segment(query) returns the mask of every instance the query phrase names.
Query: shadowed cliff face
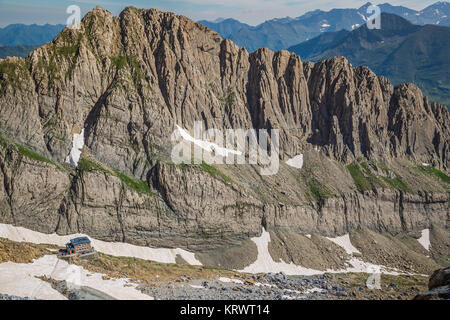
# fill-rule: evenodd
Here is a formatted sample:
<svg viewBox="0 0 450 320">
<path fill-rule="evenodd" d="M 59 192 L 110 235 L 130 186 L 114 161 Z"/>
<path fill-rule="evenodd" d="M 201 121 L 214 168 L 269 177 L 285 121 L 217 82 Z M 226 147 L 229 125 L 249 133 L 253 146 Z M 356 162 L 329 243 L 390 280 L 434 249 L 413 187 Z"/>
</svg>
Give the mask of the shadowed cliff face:
<svg viewBox="0 0 450 320">
<path fill-rule="evenodd" d="M 299 57 L 286 51 L 274 52 L 263 48 L 251 54 L 203 26 L 184 17 L 155 10 L 125 9 L 118 18 L 98 7 L 84 17 L 80 31 L 65 29 L 54 41 L 35 50 L 25 59 L 0 60 L 0 99 L 1 169 L 0 220 L 47 232 L 83 232 L 101 239 L 167 246 L 211 247 L 218 244 L 214 240 L 232 243 L 260 233 L 261 223 L 270 228 L 287 228 L 298 232 L 340 234 L 361 225 L 377 230 L 395 233 L 417 231 L 432 222 L 445 226 L 449 219 L 448 183 L 444 172 L 448 167 L 450 116 L 443 106 L 429 102 L 415 85 L 408 84 L 393 88 L 387 79 L 377 76 L 366 67 L 353 68 L 344 58 L 334 58 L 314 64 L 303 64 Z M 176 125 L 190 130 L 196 121 L 202 121 L 206 128 L 279 129 L 281 161 L 304 153 L 305 165 L 302 169 L 291 168 L 283 164 L 278 175 L 263 178 L 253 166 L 175 166 L 168 163 L 172 144 L 170 137 Z M 81 162 L 76 170 L 61 164 L 71 151 L 73 133 L 80 133 L 83 127 L 86 143 Z M 416 168 L 423 162 L 442 170 L 443 178 Z M 371 164 L 368 168 L 358 167 L 362 177 L 345 167 L 352 162 Z M 18 145 L 34 151 L 40 158 L 22 150 Z"/>
</svg>

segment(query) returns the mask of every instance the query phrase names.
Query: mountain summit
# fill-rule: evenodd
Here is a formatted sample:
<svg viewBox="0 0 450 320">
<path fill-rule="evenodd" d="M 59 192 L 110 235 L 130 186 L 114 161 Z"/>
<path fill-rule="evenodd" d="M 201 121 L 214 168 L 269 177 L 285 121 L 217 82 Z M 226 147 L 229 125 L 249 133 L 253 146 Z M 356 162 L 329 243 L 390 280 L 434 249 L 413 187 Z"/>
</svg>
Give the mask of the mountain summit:
<svg viewBox="0 0 450 320">
<path fill-rule="evenodd" d="M 327 33 L 311 40 L 289 48 L 289 50 L 299 55 L 305 60 L 318 61 L 336 56 L 345 56 L 353 65 L 367 65 L 379 75 L 387 76 L 394 84 L 409 82 L 417 84 L 427 94 L 433 99 L 450 106 L 450 91 L 448 87 L 450 80 L 450 65 L 447 58 L 450 53 L 450 44 L 445 40 L 450 38 L 450 28 L 432 25 L 421 26 L 413 25 L 408 21 L 396 15 L 381 13 L 382 28 L 378 30 L 370 30 L 365 26 L 351 32 L 343 31 L 336 33 Z"/>
</svg>

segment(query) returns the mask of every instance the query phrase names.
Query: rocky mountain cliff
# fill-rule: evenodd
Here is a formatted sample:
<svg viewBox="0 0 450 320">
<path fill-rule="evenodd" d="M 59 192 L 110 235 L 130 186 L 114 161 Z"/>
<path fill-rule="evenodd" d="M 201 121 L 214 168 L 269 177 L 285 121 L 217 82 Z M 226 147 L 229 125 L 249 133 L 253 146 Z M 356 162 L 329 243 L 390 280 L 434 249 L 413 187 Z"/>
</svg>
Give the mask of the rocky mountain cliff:
<svg viewBox="0 0 450 320">
<path fill-rule="evenodd" d="M 343 56 L 356 66 L 362 65 L 369 66 L 376 74 L 385 76 L 395 84 L 410 82 L 416 83 L 431 100 L 441 103 L 450 107 L 450 90 L 447 86 L 450 82 L 450 65 L 447 58 L 450 53 L 450 46 L 445 39 L 450 38 L 450 28 L 446 27 L 429 25 L 423 26 L 414 25 L 399 16 L 382 13 L 381 18 L 383 26 L 380 30 L 369 30 L 366 25 L 350 32 L 344 31 L 329 33 L 325 33 L 318 37 L 287 49 L 302 57 L 304 61 L 319 61 L 336 56 Z"/>
<path fill-rule="evenodd" d="M 261 233 L 261 225 L 268 229 L 327 235 L 343 234 L 361 226 L 381 232 L 414 234 L 430 225 L 449 226 L 449 155 L 450 117 L 445 107 L 429 101 L 415 85 L 405 84 L 395 87 L 385 77 L 378 77 L 367 67 L 354 68 L 346 59 L 338 57 L 315 63 L 304 63 L 292 52 L 260 49 L 251 54 L 209 29 L 182 16 L 158 11 L 127 8 L 117 17 L 98 7 L 84 17 L 80 30 L 65 29 L 51 42 L 33 51 L 26 59 L 10 58 L 0 62 L 0 222 L 18 225 L 43 232 L 64 234 L 82 232 L 99 239 L 155 246 L 178 247 L 201 250 L 237 243 Z M 254 165 L 175 165 L 170 162 L 171 136 L 177 125 L 191 132 L 195 121 L 202 121 L 206 128 L 279 128 L 281 168 L 277 175 L 263 177 Z M 73 145 L 73 135 L 81 133 L 85 143 L 77 169 L 65 163 Z M 304 162 L 302 169 L 287 166 L 285 161 L 302 153 Z"/>
</svg>

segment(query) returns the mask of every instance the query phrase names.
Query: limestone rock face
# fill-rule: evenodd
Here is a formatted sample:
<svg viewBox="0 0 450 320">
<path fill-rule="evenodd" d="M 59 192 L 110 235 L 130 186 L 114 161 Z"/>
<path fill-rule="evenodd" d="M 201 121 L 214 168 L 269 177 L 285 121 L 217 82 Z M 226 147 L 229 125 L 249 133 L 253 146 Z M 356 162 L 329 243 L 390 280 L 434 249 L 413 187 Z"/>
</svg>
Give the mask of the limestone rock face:
<svg viewBox="0 0 450 320">
<path fill-rule="evenodd" d="M 98 6 L 84 17 L 80 30 L 65 29 L 53 41 L 33 51 L 26 59 L 10 58 L 0 61 L 0 113 L 1 157 L 0 222 L 20 225 L 41 231 L 64 233 L 83 232 L 100 239 L 151 245 L 207 248 L 243 240 L 261 233 L 261 226 L 328 235 L 341 234 L 362 225 L 374 230 L 396 233 L 418 231 L 433 223 L 449 227 L 449 186 L 431 174 L 418 176 L 415 170 L 418 164 L 427 163 L 444 172 L 448 172 L 450 124 L 449 112 L 441 105 L 429 102 L 415 85 L 407 84 L 395 87 L 384 77 L 378 77 L 366 67 L 353 68 L 346 59 L 338 57 L 317 63 L 304 63 L 293 53 L 260 49 L 250 54 L 211 30 L 182 16 L 155 10 L 125 9 L 117 18 Z M 171 138 L 177 125 L 191 132 L 195 121 L 202 121 L 204 128 L 280 129 L 280 172 L 273 176 L 261 176 L 256 166 L 177 166 L 170 164 Z M 390 169 L 373 168 L 379 182 L 374 183 L 370 173 L 363 173 L 373 186 L 362 191 L 345 166 L 360 161 L 382 163 Z M 79 134 L 84 127 L 85 143 L 81 164 L 75 169 L 62 165 L 71 149 L 73 134 Z M 285 165 L 285 160 L 304 153 L 305 167 L 296 170 Z M 408 182 L 408 188 L 398 183 L 396 179 Z"/>
<path fill-rule="evenodd" d="M 450 267 L 445 268 L 437 270 L 431 275 L 428 286 L 430 291 L 417 295 L 413 300 L 450 300 Z"/>
<path fill-rule="evenodd" d="M 443 286 L 450 285 L 450 267 L 448 267 L 443 269 L 437 270 L 435 271 L 430 278 L 429 283 L 429 288 L 430 290 Z"/>
<path fill-rule="evenodd" d="M 0 214 L 2 223 L 14 224 L 27 228 L 41 231 L 47 233 L 51 233 L 56 230 L 60 215 L 59 211 L 61 203 L 65 197 L 71 183 L 69 176 L 58 169 L 52 164 L 35 161 L 17 153 L 0 147 L 0 173 L 0 181 L 2 188 L 0 195 Z"/>
</svg>

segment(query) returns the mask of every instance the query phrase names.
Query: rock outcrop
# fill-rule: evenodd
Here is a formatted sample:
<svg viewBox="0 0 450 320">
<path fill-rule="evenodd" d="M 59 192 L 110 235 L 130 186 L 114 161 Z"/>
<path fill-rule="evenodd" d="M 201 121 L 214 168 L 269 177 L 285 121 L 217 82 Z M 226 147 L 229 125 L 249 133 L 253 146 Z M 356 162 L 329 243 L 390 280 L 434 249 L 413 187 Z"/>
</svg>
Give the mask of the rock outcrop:
<svg viewBox="0 0 450 320">
<path fill-rule="evenodd" d="M 345 233 L 361 225 L 379 232 L 415 234 L 432 223 L 449 228 L 449 156 L 450 118 L 445 106 L 430 102 L 413 84 L 394 86 L 365 67 L 353 68 L 345 58 L 338 57 L 314 64 L 302 62 L 299 57 L 286 51 L 273 52 L 267 49 L 260 49 L 251 54 L 203 26 L 184 17 L 155 10 L 125 9 L 118 18 L 98 7 L 84 17 L 80 30 L 65 29 L 53 41 L 33 51 L 26 59 L 10 58 L 0 61 L 0 190 L 0 223 L 11 223 L 39 231 L 65 233 L 82 232 L 99 239 L 157 246 L 182 247 L 200 250 L 237 243 L 261 233 L 261 224 L 268 229 L 286 229 L 299 233 L 316 233 L 330 236 Z M 177 125 L 190 131 L 196 121 L 202 121 L 205 128 L 279 129 L 281 169 L 276 176 L 262 176 L 253 165 L 210 166 L 205 164 L 183 166 L 170 164 L 171 137 Z M 71 150 L 73 133 L 79 134 L 84 127 L 85 146 L 80 162 L 75 169 L 64 163 Z M 283 162 L 303 153 L 305 166 L 301 169 L 289 167 Z"/>
<path fill-rule="evenodd" d="M 428 287 L 430 291 L 417 295 L 413 300 L 450 300 L 450 267 L 445 268 L 437 270 L 431 275 L 429 282 Z"/>
</svg>

